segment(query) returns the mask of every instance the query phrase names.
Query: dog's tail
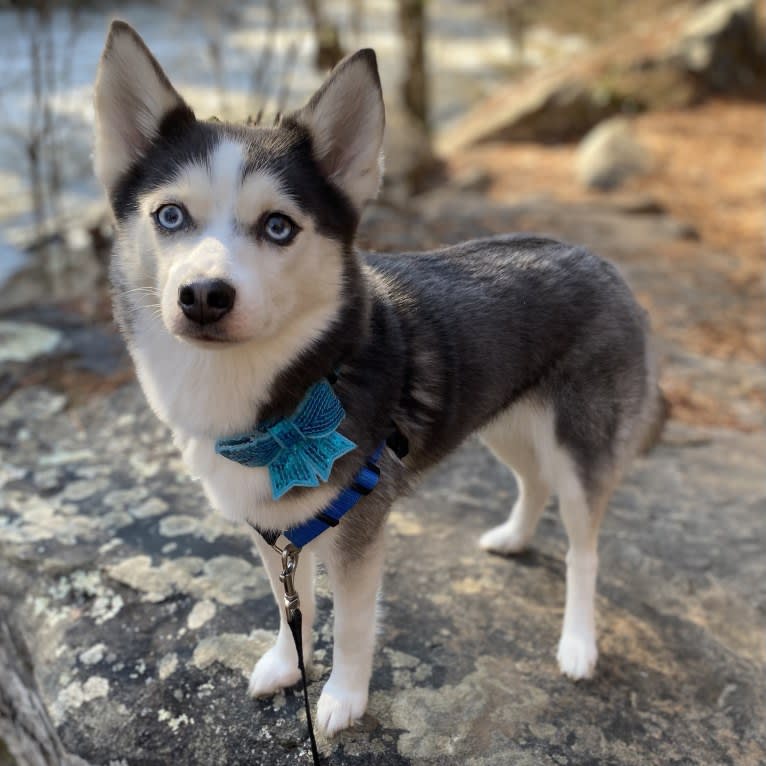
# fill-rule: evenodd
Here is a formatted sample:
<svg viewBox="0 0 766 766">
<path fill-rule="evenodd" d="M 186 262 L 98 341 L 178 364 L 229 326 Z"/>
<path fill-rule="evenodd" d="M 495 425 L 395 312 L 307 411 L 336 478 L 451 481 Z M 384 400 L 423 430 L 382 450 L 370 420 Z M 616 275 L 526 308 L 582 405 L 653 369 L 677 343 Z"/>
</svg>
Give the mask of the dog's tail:
<svg viewBox="0 0 766 766">
<path fill-rule="evenodd" d="M 647 339 L 645 349 L 646 398 L 641 416 L 641 423 L 634 446 L 638 454 L 646 455 L 659 441 L 670 413 L 670 403 L 659 385 L 660 371 L 660 355 L 656 337 L 652 332 L 650 316 L 646 310 L 642 309 L 642 318 Z"/>
<path fill-rule="evenodd" d="M 670 413 L 670 403 L 658 383 L 653 383 L 654 390 L 651 395 L 651 400 L 647 409 L 644 421 L 644 429 L 639 443 L 638 452 L 642 455 L 647 454 L 659 441 Z"/>
</svg>

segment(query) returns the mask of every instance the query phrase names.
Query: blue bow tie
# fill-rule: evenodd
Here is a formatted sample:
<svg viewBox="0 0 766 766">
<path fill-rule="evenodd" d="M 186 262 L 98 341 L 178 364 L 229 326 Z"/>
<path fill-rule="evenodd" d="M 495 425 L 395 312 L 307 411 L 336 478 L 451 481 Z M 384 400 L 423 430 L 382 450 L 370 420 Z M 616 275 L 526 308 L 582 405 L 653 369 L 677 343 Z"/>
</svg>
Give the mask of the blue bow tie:
<svg viewBox="0 0 766 766">
<path fill-rule="evenodd" d="M 334 461 L 356 448 L 356 444 L 335 431 L 345 417 L 345 410 L 326 379 L 313 385 L 308 391 L 293 415 L 257 426 L 254 431 L 227 439 L 217 439 L 215 447 L 216 453 L 245 466 L 268 466 L 273 499 L 278 499 L 292 488 L 298 486 L 319 487 L 319 480 L 328 482 Z"/>
</svg>

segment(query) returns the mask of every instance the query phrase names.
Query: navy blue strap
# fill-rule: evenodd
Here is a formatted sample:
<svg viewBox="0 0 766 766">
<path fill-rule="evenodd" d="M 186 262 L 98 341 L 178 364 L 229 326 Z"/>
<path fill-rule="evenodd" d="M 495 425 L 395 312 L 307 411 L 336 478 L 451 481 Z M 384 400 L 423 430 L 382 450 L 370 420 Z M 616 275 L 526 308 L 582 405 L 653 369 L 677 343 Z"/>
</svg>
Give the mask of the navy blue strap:
<svg viewBox="0 0 766 766">
<path fill-rule="evenodd" d="M 282 534 L 292 543 L 299 548 L 303 547 L 328 529 L 337 525 L 344 515 L 354 507 L 362 497 L 370 493 L 378 483 L 380 476 L 380 470 L 377 464 L 381 458 L 386 442 L 380 444 L 359 471 L 350 486 L 342 490 L 320 513 L 301 525 L 285 530 Z"/>
</svg>

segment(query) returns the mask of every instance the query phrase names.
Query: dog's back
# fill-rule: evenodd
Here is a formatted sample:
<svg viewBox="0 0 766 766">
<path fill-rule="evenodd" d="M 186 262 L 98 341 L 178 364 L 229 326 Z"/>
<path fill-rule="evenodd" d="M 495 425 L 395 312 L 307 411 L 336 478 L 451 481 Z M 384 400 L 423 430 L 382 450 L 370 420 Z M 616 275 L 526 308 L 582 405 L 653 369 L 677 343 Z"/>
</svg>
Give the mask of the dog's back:
<svg viewBox="0 0 766 766">
<path fill-rule="evenodd" d="M 597 482 L 600 474 L 625 459 L 646 429 L 645 419 L 656 389 L 648 347 L 647 318 L 614 266 L 584 250 L 551 239 L 523 234 L 477 240 L 434 252 L 397 255 L 368 253 L 365 259 L 379 279 L 373 279 L 379 298 L 391 303 L 402 326 L 407 345 L 407 384 L 397 418 L 413 422 L 414 447 L 423 446 L 423 461 L 430 462 L 518 402 L 534 400 L 555 412 L 556 437 L 571 451 L 588 483 Z"/>
</svg>

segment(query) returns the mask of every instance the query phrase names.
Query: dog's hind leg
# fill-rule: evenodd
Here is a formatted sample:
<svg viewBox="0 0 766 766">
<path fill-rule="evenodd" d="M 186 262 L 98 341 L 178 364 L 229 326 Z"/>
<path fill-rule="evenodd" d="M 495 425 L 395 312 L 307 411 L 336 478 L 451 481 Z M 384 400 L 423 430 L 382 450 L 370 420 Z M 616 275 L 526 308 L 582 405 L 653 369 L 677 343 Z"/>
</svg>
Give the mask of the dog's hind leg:
<svg viewBox="0 0 766 766">
<path fill-rule="evenodd" d="M 507 520 L 502 524 L 489 530 L 480 537 L 479 544 L 482 549 L 504 554 L 515 554 L 524 551 L 534 535 L 550 494 L 550 487 L 541 474 L 541 469 L 533 444 L 517 434 L 501 420 L 484 430 L 482 439 L 496 456 L 511 468 L 515 476 L 518 490 L 518 497 Z"/>
<path fill-rule="evenodd" d="M 258 536 L 256 543 L 265 568 L 267 572 L 280 614 L 280 626 L 276 642 L 257 662 L 250 678 L 248 693 L 255 697 L 267 696 L 297 683 L 300 679 L 298 660 L 293 638 L 284 613 L 284 588 L 279 578 L 282 569 L 281 557 Z M 306 666 L 311 664 L 313 648 L 312 629 L 315 612 L 314 583 L 314 556 L 311 551 L 303 550 L 295 577 L 295 586 L 301 600 L 303 652 Z"/>
<path fill-rule="evenodd" d="M 530 541 L 544 508 L 551 488 L 558 494 L 560 512 L 568 537 L 565 616 L 558 651 L 558 660 L 561 672 L 573 679 L 589 678 L 594 670 L 597 658 L 595 618 L 595 593 L 598 562 L 597 545 L 599 527 L 608 499 L 618 477 L 602 465 L 601 478 L 597 489 L 585 488 L 578 465 L 569 450 L 561 445 L 556 435 L 552 408 L 527 404 L 516 407 L 490 424 L 482 433 L 482 438 L 497 456 L 512 467 L 519 485 L 519 497 L 508 520 L 503 524 L 485 533 L 479 541 L 482 548 L 512 554 L 523 549 Z"/>
<path fill-rule="evenodd" d="M 480 537 L 479 544 L 482 549 L 504 554 L 514 554 L 524 552 L 534 535 L 550 494 L 549 487 L 540 475 L 537 463 L 530 451 L 527 460 L 517 460 L 510 466 L 516 479 L 518 490 L 518 497 L 506 522 L 487 531 Z"/>
<path fill-rule="evenodd" d="M 593 675 L 598 655 L 596 637 L 595 614 L 595 602 L 598 561 L 597 544 L 600 524 L 610 492 L 602 490 L 595 498 L 586 491 L 573 465 L 568 461 L 562 459 L 561 463 L 570 463 L 571 468 L 564 470 L 557 480 L 560 513 L 568 536 L 569 546 L 566 558 L 566 599 L 563 626 L 557 657 L 561 672 L 574 680 L 588 678 Z"/>
</svg>

